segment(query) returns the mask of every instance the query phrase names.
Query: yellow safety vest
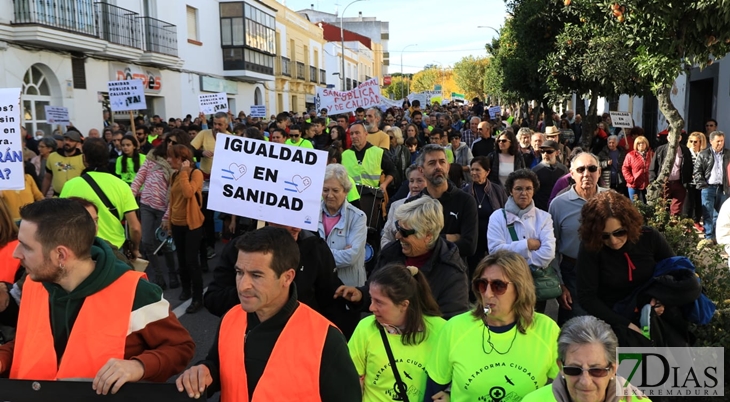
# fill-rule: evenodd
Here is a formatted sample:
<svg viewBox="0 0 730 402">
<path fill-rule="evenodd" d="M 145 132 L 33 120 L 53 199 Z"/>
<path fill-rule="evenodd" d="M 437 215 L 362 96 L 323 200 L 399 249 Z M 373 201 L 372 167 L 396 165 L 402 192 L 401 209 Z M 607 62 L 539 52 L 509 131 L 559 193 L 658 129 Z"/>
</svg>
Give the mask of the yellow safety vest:
<svg viewBox="0 0 730 402">
<path fill-rule="evenodd" d="M 372 146 L 366 150 L 362 163 L 358 163 L 355 153 L 351 148 L 343 152 L 342 159 L 342 164 L 347 170 L 349 175 L 357 184 L 375 187 L 379 185 L 380 178 L 382 170 L 381 165 L 384 149 Z"/>
</svg>

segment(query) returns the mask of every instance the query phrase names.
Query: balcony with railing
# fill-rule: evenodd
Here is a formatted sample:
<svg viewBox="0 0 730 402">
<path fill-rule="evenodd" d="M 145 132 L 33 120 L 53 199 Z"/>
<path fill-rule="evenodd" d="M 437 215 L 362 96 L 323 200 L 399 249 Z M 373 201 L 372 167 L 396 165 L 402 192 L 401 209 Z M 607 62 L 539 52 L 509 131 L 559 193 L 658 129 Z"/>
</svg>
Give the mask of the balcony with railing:
<svg viewBox="0 0 730 402">
<path fill-rule="evenodd" d="M 316 85 L 317 81 L 317 68 L 313 66 L 310 66 L 309 69 L 309 81 L 315 83 Z"/>
<path fill-rule="evenodd" d="M 291 77 L 291 63 L 290 59 L 282 56 L 281 59 L 281 74 L 284 76 Z"/>
<path fill-rule="evenodd" d="M 145 50 L 149 52 L 153 52 L 177 57 L 177 33 L 176 26 L 164 21 L 149 17 L 137 17 L 141 24 L 144 38 Z"/>
<path fill-rule="evenodd" d="M 296 70 L 297 68 L 296 75 L 297 73 L 296 78 L 300 80 L 305 80 L 305 68 L 304 63 L 300 62 L 296 62 Z"/>
<path fill-rule="evenodd" d="M 95 2 L 96 14 L 96 20 L 98 28 L 98 37 L 112 43 L 124 46 L 142 49 L 141 38 L 141 30 L 138 18 L 139 14 L 129 10 L 104 2 Z"/>
<path fill-rule="evenodd" d="M 71 32 L 93 36 L 96 36 L 96 29 L 94 19 L 95 15 L 93 1 L 89 0 L 66 1 L 58 0 L 14 0 L 14 25 L 21 25 L 26 24 L 47 26 Z"/>
<path fill-rule="evenodd" d="M 326 71 L 322 69 L 320 69 L 319 72 L 320 76 L 319 80 L 320 84 L 326 84 Z"/>
</svg>

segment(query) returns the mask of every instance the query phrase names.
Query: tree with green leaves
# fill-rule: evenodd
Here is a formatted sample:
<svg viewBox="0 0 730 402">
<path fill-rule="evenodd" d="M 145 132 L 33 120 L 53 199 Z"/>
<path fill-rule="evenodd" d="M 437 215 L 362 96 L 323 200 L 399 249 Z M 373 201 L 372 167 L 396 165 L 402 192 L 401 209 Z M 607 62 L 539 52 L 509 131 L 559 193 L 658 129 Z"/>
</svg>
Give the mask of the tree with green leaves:
<svg viewBox="0 0 730 402">
<path fill-rule="evenodd" d="M 459 62 L 455 63 L 453 70 L 454 72 L 454 78 L 458 86 L 464 90 L 466 98 L 469 99 L 476 97 L 483 98 L 484 82 L 486 68 L 489 63 L 489 58 L 485 57 L 475 57 L 470 55 L 461 59 Z"/>
<path fill-rule="evenodd" d="M 399 75 L 392 75 L 391 78 L 391 84 L 387 86 L 381 86 L 381 94 L 385 96 L 390 99 L 401 99 L 405 98 L 408 94 L 408 88 L 410 79 L 407 74 L 403 76 Z"/>
<path fill-rule="evenodd" d="M 654 203 L 661 199 L 662 191 L 675 158 L 675 154 L 681 131 L 684 127 L 684 120 L 672 101 L 671 96 L 672 87 L 679 74 L 688 74 L 695 65 L 701 69 L 730 52 L 730 0 L 624 0 L 623 2 L 599 1 L 594 3 L 603 10 L 604 19 L 609 25 L 618 29 L 626 44 L 631 50 L 630 56 L 635 66 L 639 80 L 648 85 L 656 95 L 660 109 L 670 127 L 668 140 L 669 144 L 667 154 L 656 181 L 651 184 L 647 192 L 649 202 Z"/>
</svg>

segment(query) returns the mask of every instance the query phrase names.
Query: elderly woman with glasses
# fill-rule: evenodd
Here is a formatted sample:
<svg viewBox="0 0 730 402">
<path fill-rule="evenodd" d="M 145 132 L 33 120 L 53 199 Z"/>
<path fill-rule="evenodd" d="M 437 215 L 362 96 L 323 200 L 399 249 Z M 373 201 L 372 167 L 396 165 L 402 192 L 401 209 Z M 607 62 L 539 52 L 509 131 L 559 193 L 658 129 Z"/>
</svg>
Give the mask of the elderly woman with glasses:
<svg viewBox="0 0 730 402">
<path fill-rule="evenodd" d="M 395 215 L 396 241 L 392 242 L 382 249 L 372 275 L 389 263 L 398 263 L 408 266 L 416 266 L 428 281 L 435 299 L 445 319 L 469 310 L 467 269 L 456 246 L 439 236 L 444 224 L 443 209 L 440 202 L 430 197 L 422 197 L 410 202 L 405 203 L 396 210 Z M 342 285 L 337 291 L 335 296 L 344 298 L 365 309 L 371 302 L 366 287 L 356 288 Z"/>
<path fill-rule="evenodd" d="M 477 298 L 473 310 L 457 316 L 449 320 L 440 332 L 438 341 L 426 364 L 429 379 L 424 400 L 444 400 L 446 389 L 451 386 L 450 400 L 456 402 L 489 400 L 518 401 L 528 394 L 547 384 L 549 379 L 555 379 L 558 374 L 557 353 L 558 325 L 549 317 L 534 311 L 536 296 L 531 272 L 524 258 L 515 252 L 503 250 L 492 253 L 483 259 L 477 267 L 472 280 L 472 290 Z"/>
<path fill-rule="evenodd" d="M 640 316 L 627 317 L 614 310 L 617 304 L 622 303 L 640 288 L 652 279 L 657 262 L 675 255 L 665 239 L 656 229 L 644 225 L 642 216 L 629 199 L 612 190 L 598 194 L 587 201 L 581 211 L 581 224 L 578 234 L 581 241 L 576 264 L 578 299 L 582 307 L 590 314 L 610 324 L 617 336 L 621 346 L 630 346 L 630 341 L 637 339 L 635 334 L 644 334 L 640 328 Z M 636 299 L 636 307 L 641 309 L 646 303 L 656 307 L 657 315 L 664 311 L 660 301 L 654 299 L 644 300 Z"/>
<path fill-rule="evenodd" d="M 352 187 L 347 171 L 342 164 L 330 164 L 326 166 L 322 198 L 322 204 L 318 230 L 319 236 L 325 240 L 331 251 L 335 260 L 337 274 L 344 285 L 351 286 L 363 286 L 366 280 L 365 263 L 365 246 L 367 235 L 366 214 L 347 202 L 347 196 Z"/>
<path fill-rule="evenodd" d="M 579 316 L 571 319 L 565 323 L 560 332 L 558 340 L 558 363 L 561 375 L 553 383 L 527 395 L 521 402 L 614 402 L 625 401 L 627 397 L 616 395 L 616 384 L 625 384 L 626 380 L 616 374 L 618 366 L 617 355 L 618 340 L 608 324 L 593 316 Z M 629 383 L 621 394 L 635 396 L 635 390 Z M 650 400 L 645 397 L 641 400 Z"/>
</svg>

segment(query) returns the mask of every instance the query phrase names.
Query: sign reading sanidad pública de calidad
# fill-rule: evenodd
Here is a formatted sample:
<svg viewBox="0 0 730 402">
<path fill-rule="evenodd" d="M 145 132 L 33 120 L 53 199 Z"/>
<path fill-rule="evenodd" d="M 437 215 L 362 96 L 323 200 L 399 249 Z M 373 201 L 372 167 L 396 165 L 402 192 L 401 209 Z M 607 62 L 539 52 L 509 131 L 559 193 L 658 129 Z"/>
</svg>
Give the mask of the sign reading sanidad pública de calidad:
<svg viewBox="0 0 730 402">
<path fill-rule="evenodd" d="M 311 230 L 317 231 L 321 204 L 321 196 L 327 159 L 327 152 L 229 135 L 218 134 L 210 180 L 209 197 L 209 209 L 259 220 Z"/>
</svg>

